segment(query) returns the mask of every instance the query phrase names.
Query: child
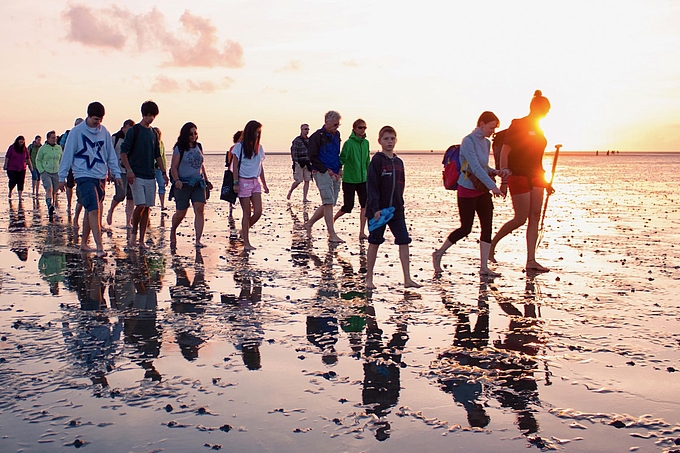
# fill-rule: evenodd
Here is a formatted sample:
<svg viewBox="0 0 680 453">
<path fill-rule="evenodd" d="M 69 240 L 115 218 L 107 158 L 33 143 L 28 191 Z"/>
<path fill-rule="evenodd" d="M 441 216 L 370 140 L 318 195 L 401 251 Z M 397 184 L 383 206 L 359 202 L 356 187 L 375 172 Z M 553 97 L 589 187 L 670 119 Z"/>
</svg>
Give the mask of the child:
<svg viewBox="0 0 680 453">
<path fill-rule="evenodd" d="M 373 282 L 373 272 L 379 246 L 384 240 L 385 228 L 388 224 L 399 248 L 400 259 L 404 276 L 404 286 L 417 288 L 422 286 L 412 280 L 410 276 L 409 249 L 410 238 L 405 224 L 403 192 L 405 184 L 404 167 L 403 161 L 395 155 L 393 151 L 397 141 L 396 131 L 390 126 L 384 126 L 379 132 L 379 137 L 378 141 L 383 150 L 375 154 L 370 162 L 367 179 L 367 200 L 366 217 L 379 221 L 382 209 L 389 207 L 395 207 L 392 219 L 384 225 L 370 232 L 368 240 L 369 244 L 367 260 L 367 266 L 366 289 L 375 289 Z"/>
</svg>

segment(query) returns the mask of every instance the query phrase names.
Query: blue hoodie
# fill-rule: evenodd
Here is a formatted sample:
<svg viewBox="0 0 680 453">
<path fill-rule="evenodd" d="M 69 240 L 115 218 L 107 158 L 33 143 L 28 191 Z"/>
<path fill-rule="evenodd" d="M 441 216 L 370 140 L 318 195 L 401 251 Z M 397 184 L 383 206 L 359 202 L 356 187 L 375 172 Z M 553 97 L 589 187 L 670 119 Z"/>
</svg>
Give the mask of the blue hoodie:
<svg viewBox="0 0 680 453">
<path fill-rule="evenodd" d="M 65 182 L 70 168 L 72 167 L 75 179 L 82 178 L 92 178 L 101 180 L 106 178 L 110 169 L 115 178 L 120 178 L 121 174 L 117 156 L 108 130 L 102 125 L 96 128 L 87 127 L 87 120 L 72 128 L 67 138 L 59 169 L 59 182 Z"/>
</svg>

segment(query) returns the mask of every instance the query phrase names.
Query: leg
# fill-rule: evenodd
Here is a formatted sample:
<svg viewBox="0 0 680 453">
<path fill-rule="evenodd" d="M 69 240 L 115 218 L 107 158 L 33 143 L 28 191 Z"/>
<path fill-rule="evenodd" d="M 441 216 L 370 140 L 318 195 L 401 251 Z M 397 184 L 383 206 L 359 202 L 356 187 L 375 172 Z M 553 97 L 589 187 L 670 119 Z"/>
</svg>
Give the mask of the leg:
<svg viewBox="0 0 680 453">
<path fill-rule="evenodd" d="M 134 205 L 134 201 L 131 199 L 127 199 L 126 204 L 126 228 L 130 228 L 132 225 L 132 219 L 135 207 Z"/>
<path fill-rule="evenodd" d="M 103 248 L 100 221 L 101 218 L 99 209 L 95 211 L 86 212 L 84 222 L 88 222 L 96 245 L 96 253 L 99 258 L 107 255 Z"/>
<path fill-rule="evenodd" d="M 432 255 L 435 273 L 439 274 L 443 272 L 441 265 L 441 260 L 446 251 L 457 242 L 468 235 L 471 231 L 474 219 L 475 209 L 478 197 L 458 197 L 457 200 L 461 226 L 450 234 L 447 239 L 438 250 L 435 251 Z"/>
<path fill-rule="evenodd" d="M 132 227 L 129 236 L 128 245 L 133 248 L 137 242 L 137 235 L 139 227 L 141 215 L 142 215 L 142 211 L 146 208 L 146 205 L 140 204 L 142 205 L 135 206 L 132 217 L 131 222 Z"/>
<path fill-rule="evenodd" d="M 374 268 L 377 256 L 379 245 L 377 244 L 369 244 L 367 255 L 367 263 L 366 286 L 366 290 L 371 290 L 376 288 L 373 282 Z"/>
<path fill-rule="evenodd" d="M 73 188 L 71 187 L 67 187 L 66 189 L 67 203 L 67 209 L 69 214 L 70 214 L 72 206 L 73 190 Z"/>
<path fill-rule="evenodd" d="M 491 195 L 488 193 L 478 198 L 476 210 L 480 223 L 481 228 L 480 239 L 480 275 L 484 275 L 492 277 L 497 277 L 501 274 L 491 271 L 488 267 L 488 257 L 490 248 L 493 214 L 493 203 Z"/>
<path fill-rule="evenodd" d="M 340 238 L 336 233 L 334 229 L 333 216 L 333 205 L 323 205 L 323 214 L 327 228 L 329 237 L 329 241 L 333 243 L 344 243 L 345 241 Z"/>
<path fill-rule="evenodd" d="M 261 193 L 252 193 L 250 200 L 252 204 L 252 214 L 250 217 L 249 226 L 252 227 L 261 217 L 263 210 L 262 198 Z"/>
<path fill-rule="evenodd" d="M 249 243 L 249 234 L 251 211 L 251 198 L 239 198 L 240 203 L 242 208 L 242 225 L 241 232 L 242 238 L 244 242 L 244 253 L 256 249 Z"/>
<path fill-rule="evenodd" d="M 87 252 L 92 252 L 97 250 L 88 245 L 90 234 L 91 233 L 90 216 L 86 214 L 83 220 L 82 231 L 81 250 Z"/>
<path fill-rule="evenodd" d="M 176 231 L 178 227 L 184 218 L 187 212 L 187 208 L 182 210 L 177 210 L 173 216 L 171 221 L 170 240 L 170 244 L 171 248 L 176 248 Z"/>
<path fill-rule="evenodd" d="M 311 229 L 314 224 L 323 217 L 324 217 L 324 205 L 320 205 L 315 211 L 311 218 L 306 222 L 305 222 L 303 226 L 308 229 Z"/>
<path fill-rule="evenodd" d="M 311 201 L 308 199 L 308 193 L 309 189 L 310 181 L 306 180 L 304 181 L 303 190 L 303 202 L 307 202 Z"/>
<path fill-rule="evenodd" d="M 367 221 L 366 216 L 366 210 L 365 208 L 361 208 L 360 213 L 360 233 L 359 238 L 360 240 L 364 240 L 368 237 L 366 233 L 365 234 L 365 229 Z"/>
<path fill-rule="evenodd" d="M 409 288 L 418 288 L 423 287 L 411 279 L 410 272 L 409 244 L 400 244 L 399 247 L 399 255 L 401 263 L 404 279 L 404 287 Z"/>
<path fill-rule="evenodd" d="M 116 207 L 119 203 L 114 197 L 111 202 L 110 207 L 108 211 L 106 221 L 108 225 L 112 225 L 112 218 L 113 212 Z"/>
<path fill-rule="evenodd" d="M 74 217 L 74 226 L 77 228 L 79 220 L 79 217 L 83 208 L 81 204 L 80 203 L 76 201 L 76 205 Z"/>
<path fill-rule="evenodd" d="M 205 203 L 199 202 L 193 203 L 195 218 L 194 222 L 195 234 L 195 243 L 196 247 L 204 247 L 204 245 L 201 241 L 201 239 L 204 227 L 204 211 Z"/>
<path fill-rule="evenodd" d="M 492 239 L 488 259 L 490 262 L 495 263 L 495 247 L 500 240 L 521 226 L 526 222 L 529 215 L 530 203 L 530 193 L 523 193 L 512 195 L 512 199 L 514 212 L 514 217 L 502 226 Z"/>
<path fill-rule="evenodd" d="M 296 181 L 294 181 L 291 186 L 289 191 L 286 197 L 287 200 L 290 200 L 292 193 L 300 184 L 302 182 Z"/>
<path fill-rule="evenodd" d="M 144 249 L 148 248 L 145 243 L 145 237 L 147 229 L 149 223 L 150 207 L 147 206 L 141 211 L 139 221 L 139 247 Z"/>
<path fill-rule="evenodd" d="M 527 243 L 527 258 L 526 269 L 529 269 L 541 272 L 548 272 L 550 269 L 543 266 L 536 261 L 535 256 L 536 247 L 538 236 L 538 231 L 544 192 L 544 188 L 540 187 L 534 187 L 530 194 L 530 208 L 528 221 L 526 241 Z"/>
</svg>

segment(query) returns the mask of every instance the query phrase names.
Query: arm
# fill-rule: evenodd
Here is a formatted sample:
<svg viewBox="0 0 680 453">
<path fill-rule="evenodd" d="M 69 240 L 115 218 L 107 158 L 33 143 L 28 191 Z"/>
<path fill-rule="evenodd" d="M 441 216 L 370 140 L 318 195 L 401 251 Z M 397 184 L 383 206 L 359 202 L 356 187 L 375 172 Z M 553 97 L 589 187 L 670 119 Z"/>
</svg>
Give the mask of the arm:
<svg viewBox="0 0 680 453">
<path fill-rule="evenodd" d="M 107 165 L 110 173 L 112 173 L 118 184 L 118 180 L 122 186 L 121 172 L 116 151 L 115 150 L 112 140 L 105 140 L 105 153 L 107 161 Z"/>
<path fill-rule="evenodd" d="M 178 172 L 178 168 L 180 161 L 180 157 L 179 153 L 173 153 L 171 160 L 171 166 L 170 171 L 172 175 L 174 182 L 176 188 L 182 190 L 183 184 L 180 180 Z"/>
<path fill-rule="evenodd" d="M 28 167 L 31 171 L 33 170 L 33 166 L 31 161 L 30 158 L 30 154 L 26 148 L 24 155 L 24 158 Z"/>
<path fill-rule="evenodd" d="M 160 170 L 161 169 L 164 182 L 164 186 L 168 184 L 168 180 L 166 164 L 163 153 L 162 154 L 159 140 L 156 140 L 155 143 L 154 152 L 156 164 Z"/>
<path fill-rule="evenodd" d="M 267 194 L 269 193 L 269 189 L 266 183 L 264 167 L 261 168 L 260 178 L 265 194 Z"/>
<path fill-rule="evenodd" d="M 42 146 L 38 151 L 35 161 L 36 161 L 36 168 L 41 175 L 44 171 L 44 166 L 42 161 L 45 155 L 45 151 L 44 153 L 43 148 Z"/>
<path fill-rule="evenodd" d="M 238 193 L 239 191 L 239 177 L 238 173 L 239 165 L 239 160 L 235 153 L 233 153 L 232 156 L 232 164 L 234 171 L 234 179 L 233 184 L 234 192 Z"/>
<path fill-rule="evenodd" d="M 368 168 L 367 177 L 367 211 L 375 213 L 374 215 L 380 212 L 379 201 L 379 176 L 378 165 L 372 161 L 371 162 Z"/>
<path fill-rule="evenodd" d="M 76 145 L 74 140 L 66 140 L 66 145 L 64 149 L 60 163 L 58 174 L 59 184 L 58 190 L 62 191 L 65 189 L 67 176 L 73 164 L 73 159 Z"/>
</svg>

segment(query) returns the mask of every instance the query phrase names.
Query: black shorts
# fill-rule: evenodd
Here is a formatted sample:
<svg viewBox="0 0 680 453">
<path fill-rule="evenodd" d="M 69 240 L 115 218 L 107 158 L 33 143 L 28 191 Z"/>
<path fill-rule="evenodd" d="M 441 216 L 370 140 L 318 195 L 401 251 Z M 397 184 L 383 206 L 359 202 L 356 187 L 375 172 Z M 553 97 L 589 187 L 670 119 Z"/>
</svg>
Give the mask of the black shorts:
<svg viewBox="0 0 680 453">
<path fill-rule="evenodd" d="M 366 183 L 354 183 L 342 182 L 343 196 L 343 205 L 340 210 L 345 213 L 350 213 L 354 206 L 354 194 L 356 194 L 359 200 L 359 203 L 362 209 L 366 207 L 367 199 L 367 194 Z"/>
<path fill-rule="evenodd" d="M 384 234 L 387 226 L 389 226 L 391 231 L 395 238 L 395 245 L 401 245 L 410 244 L 412 240 L 409 235 L 403 214 L 396 215 L 385 225 L 370 232 L 368 240 L 369 244 L 373 244 L 380 245 L 385 241 Z"/>
<path fill-rule="evenodd" d="M 67 177 L 66 186 L 67 188 L 71 188 L 75 187 L 76 184 L 72 169 L 70 169 L 68 174 Z"/>
</svg>

